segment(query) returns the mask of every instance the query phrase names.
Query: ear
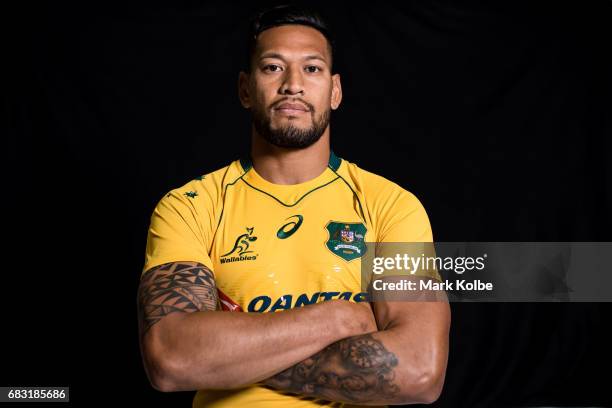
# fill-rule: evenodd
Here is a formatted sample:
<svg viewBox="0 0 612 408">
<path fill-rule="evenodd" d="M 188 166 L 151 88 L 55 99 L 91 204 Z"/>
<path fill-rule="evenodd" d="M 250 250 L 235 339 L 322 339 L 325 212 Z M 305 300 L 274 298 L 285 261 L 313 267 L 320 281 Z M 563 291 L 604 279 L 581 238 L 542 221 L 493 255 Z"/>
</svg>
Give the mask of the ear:
<svg viewBox="0 0 612 408">
<path fill-rule="evenodd" d="M 341 102 L 342 98 L 342 89 L 341 85 L 340 74 L 333 74 L 332 77 L 332 87 L 331 102 L 331 106 L 332 110 L 336 110 L 339 106 Z"/>
<path fill-rule="evenodd" d="M 238 81 L 238 94 L 241 105 L 246 109 L 248 109 L 251 107 L 251 103 L 249 89 L 249 74 L 245 73 L 244 71 L 240 71 Z"/>
</svg>

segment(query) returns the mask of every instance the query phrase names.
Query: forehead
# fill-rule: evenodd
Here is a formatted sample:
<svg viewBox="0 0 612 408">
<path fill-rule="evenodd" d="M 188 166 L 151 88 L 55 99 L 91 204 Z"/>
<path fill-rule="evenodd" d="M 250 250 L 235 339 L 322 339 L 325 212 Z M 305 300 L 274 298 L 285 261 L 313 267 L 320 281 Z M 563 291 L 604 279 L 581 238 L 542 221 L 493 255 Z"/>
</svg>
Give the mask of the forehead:
<svg viewBox="0 0 612 408">
<path fill-rule="evenodd" d="M 267 52 L 273 52 L 290 56 L 293 54 L 308 54 L 319 53 L 326 61 L 330 58 L 327 40 L 324 35 L 314 28 L 302 25 L 284 25 L 265 30 L 257 37 L 256 55 L 261 55 Z"/>
</svg>

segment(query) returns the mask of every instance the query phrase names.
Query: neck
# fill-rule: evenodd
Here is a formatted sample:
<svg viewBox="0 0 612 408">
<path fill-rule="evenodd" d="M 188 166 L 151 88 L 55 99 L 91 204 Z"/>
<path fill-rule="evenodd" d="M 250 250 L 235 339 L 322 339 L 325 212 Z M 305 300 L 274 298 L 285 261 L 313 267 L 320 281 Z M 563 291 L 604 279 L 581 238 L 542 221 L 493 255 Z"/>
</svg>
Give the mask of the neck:
<svg viewBox="0 0 612 408">
<path fill-rule="evenodd" d="M 319 176 L 328 165 L 330 153 L 329 130 L 329 125 L 319 140 L 309 147 L 297 149 L 293 148 L 283 148 L 270 144 L 257 134 L 254 128 L 252 134 L 252 142 L 251 157 L 253 166 L 256 172 L 266 180 L 272 183 L 286 185 L 303 183 Z"/>
</svg>

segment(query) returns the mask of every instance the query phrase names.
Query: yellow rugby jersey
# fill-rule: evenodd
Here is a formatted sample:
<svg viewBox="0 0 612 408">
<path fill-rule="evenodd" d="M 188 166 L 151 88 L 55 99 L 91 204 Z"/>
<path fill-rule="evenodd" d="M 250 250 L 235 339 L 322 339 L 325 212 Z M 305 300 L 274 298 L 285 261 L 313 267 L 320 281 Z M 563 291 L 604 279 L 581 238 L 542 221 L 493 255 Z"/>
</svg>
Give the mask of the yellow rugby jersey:
<svg viewBox="0 0 612 408">
<path fill-rule="evenodd" d="M 362 293 L 360 262 L 366 248 L 364 242 L 432 242 L 432 232 L 425 209 L 414 195 L 389 180 L 364 170 L 331 152 L 327 168 L 316 178 L 297 185 L 278 185 L 265 180 L 255 170 L 248 159 L 236 160 L 226 167 L 199 177 L 169 192 L 157 204 L 151 217 L 143 272 L 160 264 L 176 261 L 197 261 L 209 267 L 213 272 L 223 310 L 253 313 L 275 312 L 332 299 L 344 299 L 357 302 L 367 300 L 366 293 Z M 192 407 L 319 407 L 323 406 L 348 407 L 348 404 L 328 402 L 277 391 L 263 386 L 255 385 L 238 390 L 222 391 L 201 390 L 196 393 Z"/>
</svg>

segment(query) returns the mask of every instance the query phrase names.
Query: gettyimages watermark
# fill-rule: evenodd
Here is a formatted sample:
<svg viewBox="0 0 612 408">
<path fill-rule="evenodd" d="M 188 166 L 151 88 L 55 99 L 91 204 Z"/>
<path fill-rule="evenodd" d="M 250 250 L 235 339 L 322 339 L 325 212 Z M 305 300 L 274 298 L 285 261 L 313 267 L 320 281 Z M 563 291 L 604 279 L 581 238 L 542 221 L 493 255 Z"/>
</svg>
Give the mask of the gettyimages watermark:
<svg viewBox="0 0 612 408">
<path fill-rule="evenodd" d="M 362 290 L 367 293 L 371 301 L 453 301 L 484 302 L 612 302 L 612 267 L 610 263 L 612 242 L 444 242 L 426 243 L 366 243 L 366 250 L 361 259 L 361 272 Z"/>
</svg>

